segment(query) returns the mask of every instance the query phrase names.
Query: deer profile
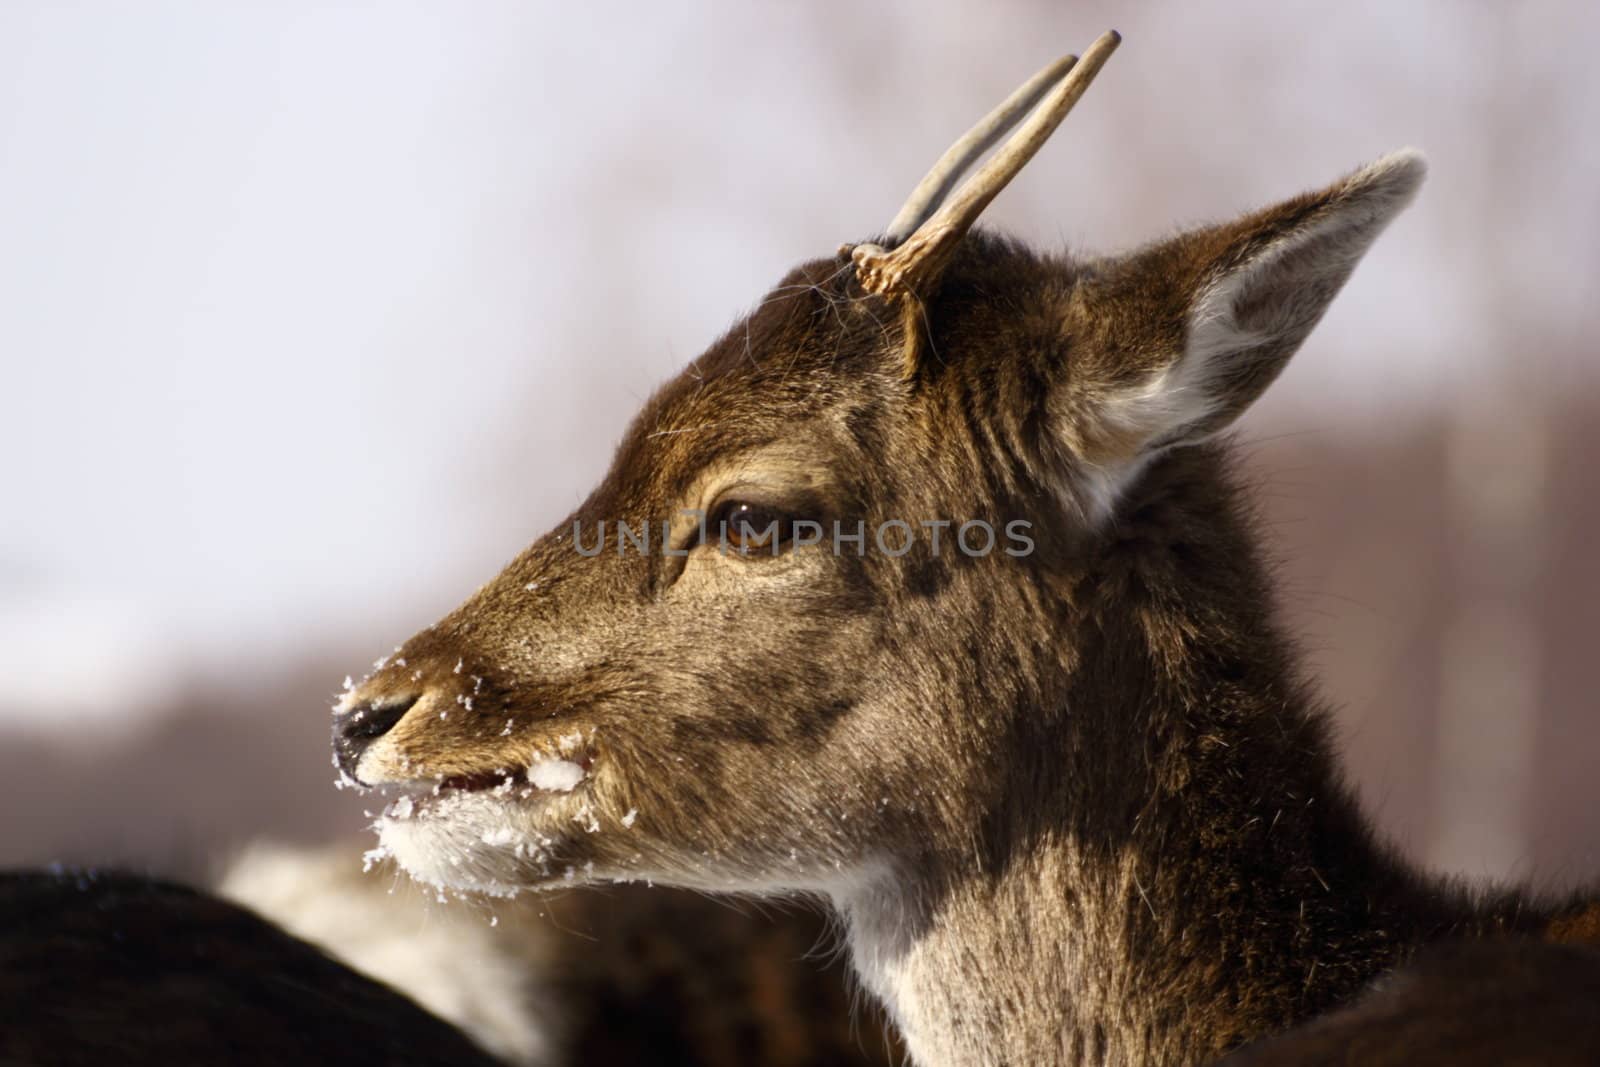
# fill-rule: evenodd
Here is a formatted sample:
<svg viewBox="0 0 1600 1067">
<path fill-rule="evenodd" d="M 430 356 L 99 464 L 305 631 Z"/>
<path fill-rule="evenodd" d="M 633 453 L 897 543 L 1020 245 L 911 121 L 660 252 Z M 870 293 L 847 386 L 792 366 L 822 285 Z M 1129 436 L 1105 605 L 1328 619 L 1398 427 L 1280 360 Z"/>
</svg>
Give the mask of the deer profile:
<svg viewBox="0 0 1600 1067">
<path fill-rule="evenodd" d="M 747 316 L 647 401 L 589 499 L 458 608 L 399 648 L 335 705 L 334 760 L 347 780 L 400 792 L 377 823 L 382 849 L 422 883 L 487 895 L 621 880 L 739 893 L 822 896 L 838 912 L 860 982 L 886 1005 L 918 1064 L 1198 1063 L 1341 1004 L 1424 945 L 1449 936 L 1595 934 L 1587 900 L 1541 901 L 1515 889 L 1469 892 L 1415 873 L 1375 839 L 1335 766 L 1325 715 L 1274 618 L 1271 585 L 1222 433 L 1282 371 L 1381 231 L 1415 195 L 1426 168 L 1414 150 L 1391 154 L 1315 192 L 1113 257 L 1050 255 L 974 227 L 978 215 L 1054 131 L 1119 41 L 1113 33 L 1032 78 L 943 157 L 883 234 L 795 268 Z M 968 169 L 1010 133 L 1010 138 L 959 188 Z"/>
</svg>

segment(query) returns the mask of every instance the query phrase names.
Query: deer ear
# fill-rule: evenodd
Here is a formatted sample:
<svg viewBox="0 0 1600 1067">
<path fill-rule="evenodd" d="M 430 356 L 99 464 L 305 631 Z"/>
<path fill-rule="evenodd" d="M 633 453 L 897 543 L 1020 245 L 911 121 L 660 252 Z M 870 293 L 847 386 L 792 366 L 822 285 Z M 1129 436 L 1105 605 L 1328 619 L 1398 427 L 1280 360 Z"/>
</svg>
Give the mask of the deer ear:
<svg viewBox="0 0 1600 1067">
<path fill-rule="evenodd" d="M 1094 496 L 1113 496 L 1147 458 L 1166 448 L 1199 440 L 1227 426 L 1272 382 L 1318 321 L 1379 233 L 1412 199 L 1426 173 L 1425 159 L 1409 148 L 1389 155 L 1321 191 L 1303 195 L 1224 225 L 1189 232 L 1095 268 L 1075 292 L 1072 316 L 1075 355 L 1067 417 L 1074 451 L 1108 483 L 1094 487 Z"/>
</svg>

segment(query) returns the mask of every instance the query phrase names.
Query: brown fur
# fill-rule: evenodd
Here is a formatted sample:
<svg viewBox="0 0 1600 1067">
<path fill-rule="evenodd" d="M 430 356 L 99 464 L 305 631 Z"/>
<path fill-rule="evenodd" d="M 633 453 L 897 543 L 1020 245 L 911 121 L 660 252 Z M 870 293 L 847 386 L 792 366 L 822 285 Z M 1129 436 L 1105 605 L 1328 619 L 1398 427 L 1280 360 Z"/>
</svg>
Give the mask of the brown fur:
<svg viewBox="0 0 1600 1067">
<path fill-rule="evenodd" d="M 842 961 L 809 959 L 833 942 L 821 919 L 809 909 L 792 909 L 778 915 L 762 915 L 726 902 L 713 903 L 686 893 L 631 885 L 602 893 L 580 892 L 540 902 L 537 915 L 519 920 L 524 928 L 537 928 L 553 953 L 548 974 L 563 1011 L 568 1061 L 582 1065 L 631 1064 L 695 1067 L 866 1065 L 888 1066 L 898 1060 L 896 1046 L 879 1013 L 867 1006 L 852 1011 Z"/>
<path fill-rule="evenodd" d="M 1600 951 L 1517 940 L 1488 943 L 1459 942 L 1432 948 L 1350 1006 L 1282 1036 L 1254 1045 L 1225 1059 L 1223 1067 L 1577 1067 L 1600 1063 Z"/>
<path fill-rule="evenodd" d="M 1375 977 L 1439 938 L 1543 932 L 1556 911 L 1517 892 L 1472 893 L 1423 878 L 1376 843 L 1338 774 L 1321 709 L 1273 617 L 1271 582 L 1218 432 L 1271 382 L 1420 177 L 1420 162 L 1399 156 L 1316 193 L 1116 259 L 1043 257 L 998 236 L 969 235 L 929 303 L 915 374 L 904 375 L 905 326 L 894 304 L 861 292 L 844 255 L 805 264 L 643 408 L 591 498 L 456 611 L 414 638 L 345 700 L 335 733 L 343 767 L 367 783 L 515 772 L 552 753 L 583 762 L 587 777 L 572 793 L 533 793 L 473 822 L 459 807 L 385 825 L 384 840 L 414 875 L 449 886 L 495 890 L 644 877 L 703 889 L 827 895 L 846 919 L 855 965 L 868 989 L 885 1000 L 919 1063 L 1197 1063 L 1346 1002 Z M 655 521 L 732 496 L 821 521 L 1028 520 L 1038 550 L 976 558 L 918 543 L 906 556 L 804 549 L 745 559 L 673 537 L 683 556 L 575 552 L 572 524 Z M 408 707 L 382 736 L 364 736 L 358 716 Z M 522 851 L 489 843 L 503 824 L 539 843 Z"/>
<path fill-rule="evenodd" d="M 514 902 L 441 903 L 386 862 L 364 871 L 353 841 L 319 849 L 258 843 L 233 859 L 217 891 L 380 982 L 387 983 L 509 1063 L 538 1067 L 571 1064 L 587 1067 L 763 1065 L 767 1067 L 887 1067 L 898 1060 L 885 1020 L 870 1002 L 851 1001 L 847 964 L 826 916 L 816 908 L 753 906 L 679 890 L 641 885 L 526 895 Z"/>
</svg>

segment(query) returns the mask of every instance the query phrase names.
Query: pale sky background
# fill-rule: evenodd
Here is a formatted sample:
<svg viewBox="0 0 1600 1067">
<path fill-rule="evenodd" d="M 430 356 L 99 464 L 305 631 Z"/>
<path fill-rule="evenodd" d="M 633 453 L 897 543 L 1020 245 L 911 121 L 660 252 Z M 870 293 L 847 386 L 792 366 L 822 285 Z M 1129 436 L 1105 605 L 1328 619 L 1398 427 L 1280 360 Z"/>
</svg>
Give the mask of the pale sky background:
<svg viewBox="0 0 1600 1067">
<path fill-rule="evenodd" d="M 0 717 L 48 727 L 127 715 L 188 674 L 246 679 L 333 640 L 379 653 L 451 605 L 572 506 L 595 481 L 633 408 L 795 263 L 880 228 L 945 144 L 1038 66 L 1115 24 L 1126 43 L 1055 140 L 991 209 L 988 220 L 1044 244 L 1114 248 L 1289 195 L 1407 143 L 1427 150 L 1434 170 L 1420 202 L 1381 242 L 1251 427 L 1371 432 L 1522 380 L 1553 390 L 1594 387 L 1600 265 L 1600 36 L 1593 4 L 1285 3 L 1090 5 L 985 3 L 591 5 L 90 3 L 0 0 Z M 1528 324 L 1572 344 L 1527 343 Z"/>
</svg>

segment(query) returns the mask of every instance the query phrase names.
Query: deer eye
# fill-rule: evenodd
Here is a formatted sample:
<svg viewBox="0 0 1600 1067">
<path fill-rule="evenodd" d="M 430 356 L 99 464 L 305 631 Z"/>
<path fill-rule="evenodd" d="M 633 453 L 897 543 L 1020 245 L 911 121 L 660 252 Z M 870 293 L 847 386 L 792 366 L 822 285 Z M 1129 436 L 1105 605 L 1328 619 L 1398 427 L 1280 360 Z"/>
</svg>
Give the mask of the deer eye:
<svg viewBox="0 0 1600 1067">
<path fill-rule="evenodd" d="M 762 553 L 776 556 L 793 540 L 795 517 L 771 506 L 747 501 L 729 500 L 715 508 L 709 517 L 705 535 L 707 542 L 724 549 L 747 555 Z"/>
</svg>

